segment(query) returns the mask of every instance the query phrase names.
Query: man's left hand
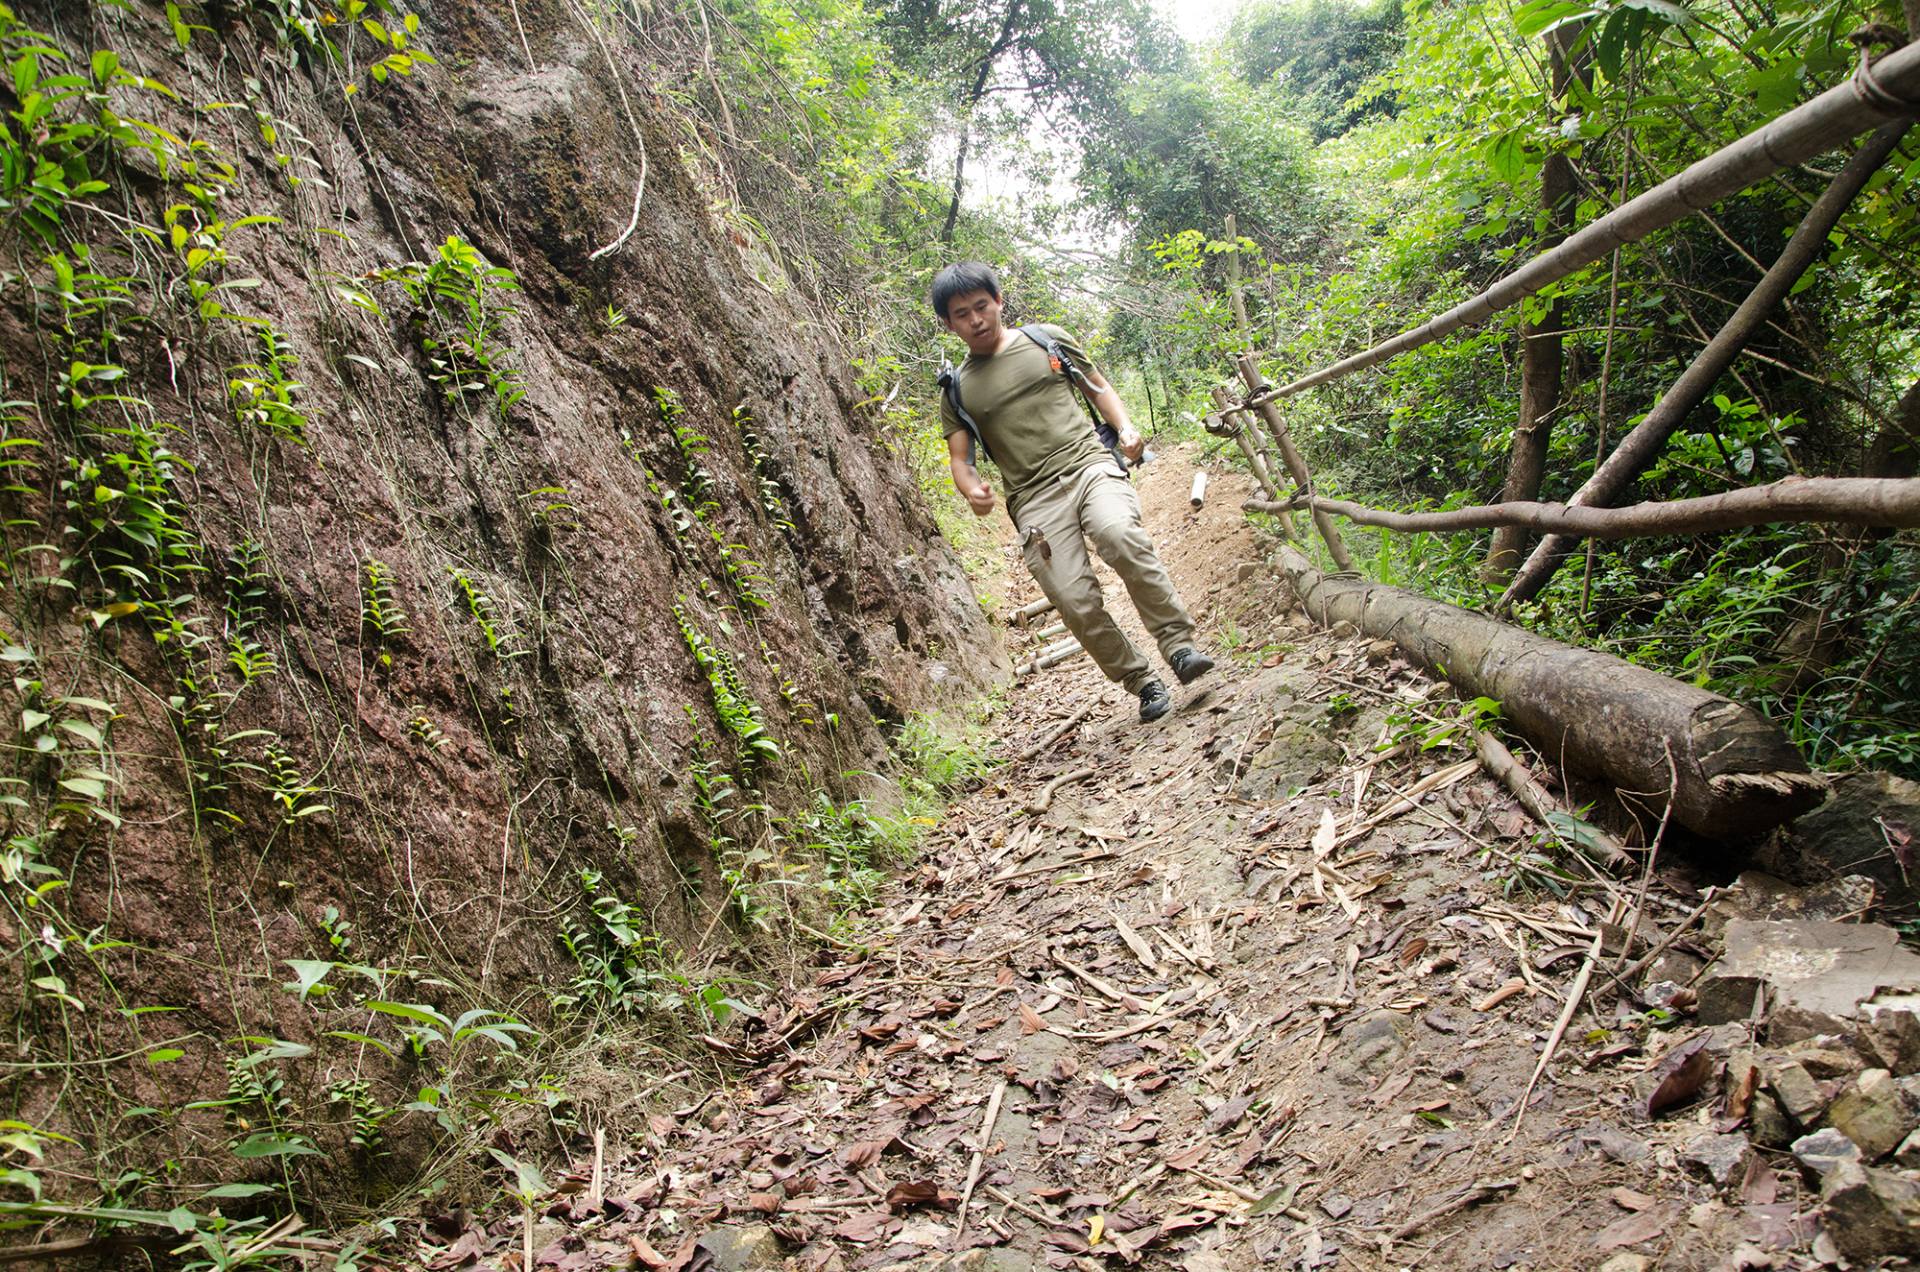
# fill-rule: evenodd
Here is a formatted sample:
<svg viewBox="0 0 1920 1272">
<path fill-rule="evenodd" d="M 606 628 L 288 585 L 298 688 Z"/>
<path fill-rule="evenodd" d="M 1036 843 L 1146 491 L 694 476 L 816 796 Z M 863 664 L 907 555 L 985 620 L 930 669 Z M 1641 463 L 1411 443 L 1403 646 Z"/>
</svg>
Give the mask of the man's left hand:
<svg viewBox="0 0 1920 1272">
<path fill-rule="evenodd" d="M 1118 430 L 1118 445 L 1121 452 L 1130 463 L 1138 463 L 1144 451 L 1145 439 L 1133 426 L 1129 425 Z"/>
</svg>

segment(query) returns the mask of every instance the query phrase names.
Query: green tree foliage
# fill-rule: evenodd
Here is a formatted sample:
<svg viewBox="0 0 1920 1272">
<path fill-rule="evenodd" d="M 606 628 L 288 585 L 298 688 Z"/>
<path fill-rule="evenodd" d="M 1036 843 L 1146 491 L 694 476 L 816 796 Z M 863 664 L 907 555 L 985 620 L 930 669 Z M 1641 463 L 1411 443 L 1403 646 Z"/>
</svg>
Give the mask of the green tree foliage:
<svg viewBox="0 0 1920 1272">
<path fill-rule="evenodd" d="M 1185 229 L 1217 233 L 1228 214 L 1237 214 L 1241 231 L 1276 253 L 1297 256 L 1313 250 L 1320 236 L 1307 133 L 1287 102 L 1277 94 L 1241 82 L 1216 63 L 1196 61 L 1175 71 L 1149 77 L 1132 87 L 1088 147 L 1081 181 L 1088 196 L 1126 227 L 1133 241 L 1142 248 Z"/>
<path fill-rule="evenodd" d="M 1271 84 L 1302 107 L 1315 142 L 1344 133 L 1370 117 L 1394 113 L 1395 95 L 1378 87 L 1376 81 L 1392 68 L 1401 50 L 1403 22 L 1401 0 L 1376 0 L 1362 5 L 1345 0 L 1308 0 L 1304 3 L 1260 0 L 1241 9 L 1235 16 L 1224 42 L 1237 74 L 1251 85 Z"/>
</svg>

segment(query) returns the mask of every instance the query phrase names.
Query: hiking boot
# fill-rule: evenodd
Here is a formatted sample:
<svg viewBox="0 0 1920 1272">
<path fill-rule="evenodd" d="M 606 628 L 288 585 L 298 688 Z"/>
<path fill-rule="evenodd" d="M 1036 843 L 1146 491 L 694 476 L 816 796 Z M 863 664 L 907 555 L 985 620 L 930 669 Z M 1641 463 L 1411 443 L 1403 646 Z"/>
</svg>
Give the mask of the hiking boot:
<svg viewBox="0 0 1920 1272">
<path fill-rule="evenodd" d="M 1149 680 L 1139 691 L 1140 707 L 1140 718 L 1143 723 L 1159 719 L 1170 710 L 1172 703 L 1170 695 L 1165 685 L 1158 678 Z"/>
<path fill-rule="evenodd" d="M 1216 664 L 1212 658 L 1192 647 L 1185 647 L 1174 652 L 1169 659 L 1169 665 L 1182 685 L 1186 685 L 1213 669 Z"/>
</svg>

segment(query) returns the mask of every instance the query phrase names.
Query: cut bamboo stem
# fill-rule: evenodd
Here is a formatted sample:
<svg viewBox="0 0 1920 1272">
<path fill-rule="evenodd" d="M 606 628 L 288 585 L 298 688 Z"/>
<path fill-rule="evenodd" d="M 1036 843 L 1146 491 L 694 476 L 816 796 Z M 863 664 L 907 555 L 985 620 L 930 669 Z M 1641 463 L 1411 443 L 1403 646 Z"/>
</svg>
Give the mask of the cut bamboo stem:
<svg viewBox="0 0 1920 1272">
<path fill-rule="evenodd" d="M 1032 759 L 1049 749 L 1088 717 L 1094 709 L 1095 703 L 1089 702 L 1016 756 L 1016 762 L 1024 762 Z"/>
<path fill-rule="evenodd" d="M 1031 675 L 1067 662 L 1088 652 L 1078 642 L 1069 638 L 1067 642 L 1049 648 L 1033 659 L 1016 668 L 1016 675 Z"/>
<path fill-rule="evenodd" d="M 1034 619 L 1054 609 L 1053 601 L 1043 598 L 1016 609 L 1009 617 L 1011 622 L 1017 626 L 1025 626 Z"/>
<path fill-rule="evenodd" d="M 967 1209 L 981 1175 L 986 1152 L 991 1145 L 991 1138 L 1008 1085 L 1007 1080 L 1001 1079 L 990 1096 L 977 1143 L 973 1151 L 968 1173 L 958 1208 L 952 1248 L 957 1249 L 966 1224 Z"/>
</svg>

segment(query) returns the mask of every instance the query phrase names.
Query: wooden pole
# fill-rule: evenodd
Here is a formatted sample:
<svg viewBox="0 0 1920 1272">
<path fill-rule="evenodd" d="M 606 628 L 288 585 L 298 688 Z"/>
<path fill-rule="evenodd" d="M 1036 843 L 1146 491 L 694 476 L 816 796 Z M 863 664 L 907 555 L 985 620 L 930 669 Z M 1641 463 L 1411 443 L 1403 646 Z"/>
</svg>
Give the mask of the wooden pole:
<svg viewBox="0 0 1920 1272">
<path fill-rule="evenodd" d="M 1295 482 L 1310 494 L 1312 490 L 1311 478 L 1303 459 L 1290 438 L 1276 404 L 1268 400 L 1260 403 L 1258 410 L 1273 436 L 1284 462 Z M 1337 528 L 1329 514 L 1316 507 L 1312 513 L 1315 524 L 1326 544 L 1337 569 L 1344 572 L 1354 568 Z M 1259 393 L 1264 383 L 1251 354 L 1241 353 L 1236 360 L 1240 374 L 1250 393 Z"/>
<path fill-rule="evenodd" d="M 1609 505 L 1655 459 L 1668 441 L 1808 268 L 1823 251 L 1842 214 L 1908 131 L 1912 122 L 1904 120 L 1880 128 L 1861 146 L 1805 215 L 1782 252 L 1738 309 L 1649 413 L 1620 443 L 1572 498 L 1572 505 Z M 1537 544 L 1502 596 L 1497 607 L 1503 611 L 1538 594 L 1574 546 L 1566 536 L 1553 536 Z"/>
<path fill-rule="evenodd" d="M 1254 346 L 1242 288 L 1242 272 L 1238 246 L 1237 218 L 1235 214 L 1229 212 L 1225 218 L 1225 237 L 1236 245 L 1227 254 L 1227 266 L 1230 283 L 1230 298 L 1242 347 L 1251 350 Z"/>
<path fill-rule="evenodd" d="M 1393 587 L 1323 574 L 1297 549 L 1281 544 L 1278 557 L 1308 613 L 1323 626 L 1345 621 L 1376 638 L 1392 639 L 1413 660 L 1444 675 L 1463 693 L 1499 700 L 1504 719 L 1547 755 L 1578 771 L 1601 774 L 1624 795 L 1651 809 L 1669 809 L 1679 823 L 1712 840 L 1748 840 L 1808 810 L 1821 801 L 1827 787 L 1778 728 L 1756 713 L 1722 696 L 1598 652 L 1568 646 L 1491 618 Z"/>
<path fill-rule="evenodd" d="M 1251 431 L 1247 426 L 1245 413 L 1233 407 L 1231 397 L 1223 387 L 1216 386 L 1211 393 L 1219 412 L 1223 427 L 1230 430 L 1258 484 L 1270 499 L 1277 498 L 1279 492 L 1270 474 L 1265 456 L 1257 446 Z M 1282 517 L 1281 521 L 1289 538 L 1294 532 L 1288 518 Z"/>
<path fill-rule="evenodd" d="M 1420 513 L 1406 513 L 1374 508 L 1349 501 L 1309 497 L 1276 501 L 1248 500 L 1241 505 L 1247 510 L 1281 515 L 1302 506 L 1344 516 L 1357 523 L 1402 532 L 1447 532 L 1515 525 L 1569 539 L 1616 539 L 1709 533 L 1764 524 L 1818 522 L 1887 529 L 1920 527 L 1920 478 L 1795 478 L 1709 496 L 1612 508 L 1553 503 L 1513 502 Z"/>
</svg>

